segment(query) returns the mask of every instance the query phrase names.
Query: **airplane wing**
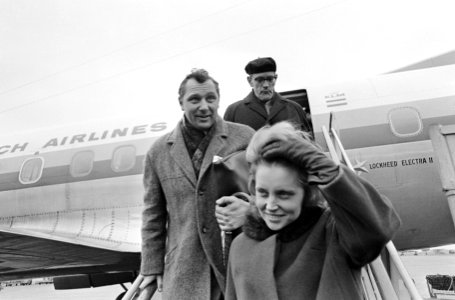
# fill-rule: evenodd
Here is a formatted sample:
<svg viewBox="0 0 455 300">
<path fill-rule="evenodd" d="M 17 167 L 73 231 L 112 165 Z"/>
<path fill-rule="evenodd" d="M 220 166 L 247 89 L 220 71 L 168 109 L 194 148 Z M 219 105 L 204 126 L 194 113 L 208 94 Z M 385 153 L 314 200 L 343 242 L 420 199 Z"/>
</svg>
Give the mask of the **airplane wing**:
<svg viewBox="0 0 455 300">
<path fill-rule="evenodd" d="M 142 163 L 146 152 L 154 141 L 167 127 L 166 123 L 154 123 L 150 125 L 131 125 L 108 127 L 103 124 L 97 134 L 89 128 L 84 135 L 80 126 L 30 133 L 4 138 L 0 147 L 0 280 L 64 276 L 89 276 L 92 287 L 92 275 L 105 278 L 113 274 L 129 273 L 133 278 L 139 270 L 141 243 L 140 235 L 143 187 L 142 182 Z M 114 283 L 129 282 L 118 279 Z M 17 137 L 22 142 L 14 142 Z"/>
<path fill-rule="evenodd" d="M 110 271 L 139 270 L 140 253 L 136 252 L 123 252 L 99 248 L 36 237 L 0 231 L 0 239 L 1 243 L 0 254 L 0 281 L 25 278 L 46 277 L 74 274 L 101 273 Z"/>
</svg>

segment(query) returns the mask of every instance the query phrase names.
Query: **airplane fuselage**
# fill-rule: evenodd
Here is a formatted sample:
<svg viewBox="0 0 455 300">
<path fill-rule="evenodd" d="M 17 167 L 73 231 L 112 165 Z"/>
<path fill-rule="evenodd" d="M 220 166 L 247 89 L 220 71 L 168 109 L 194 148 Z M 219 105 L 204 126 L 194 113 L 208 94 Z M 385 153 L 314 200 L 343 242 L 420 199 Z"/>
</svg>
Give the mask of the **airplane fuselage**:
<svg viewBox="0 0 455 300">
<path fill-rule="evenodd" d="M 454 221 L 441 182 L 438 169 L 439 163 L 429 136 L 429 129 L 433 124 L 446 125 L 455 124 L 455 65 L 438 68 L 391 74 L 348 84 L 341 84 L 308 91 L 315 137 L 319 144 L 326 146 L 322 131 L 322 126 L 335 128 L 352 163 L 358 167 L 360 175 L 371 182 L 392 201 L 402 220 L 402 225 L 394 240 L 395 245 L 400 249 L 422 248 L 455 243 Z"/>
<path fill-rule="evenodd" d="M 0 138 L 0 232 L 49 240 L 123 253 L 140 253 L 140 230 L 142 203 L 142 172 L 144 156 L 157 137 L 174 128 L 177 123 L 177 119 L 170 121 L 159 120 L 98 123 L 91 126 L 74 126 L 42 130 Z M 402 220 L 402 227 L 393 240 L 398 249 L 423 248 L 455 243 L 455 233 L 453 217 L 441 185 L 438 169 L 438 161 L 428 134 L 429 126 L 436 124 L 455 124 L 455 80 L 455 65 L 425 70 L 391 74 L 364 81 L 311 88 L 307 89 L 315 139 L 322 147 L 327 147 L 321 130 L 322 126 L 336 130 L 347 153 L 360 175 L 371 182 L 392 201 Z M 27 268 L 34 270 L 50 264 L 58 259 L 43 251 L 26 250 L 20 255 L 12 245 L 6 256 L 18 255 L 17 260 L 27 260 Z M 57 262 L 53 268 L 84 267 L 84 263 L 93 265 L 97 262 L 76 258 Z M 14 260 L 4 261 L 0 266 L 1 279 L 24 271 L 14 265 Z M 34 261 L 29 259 L 34 254 Z M 107 264 L 101 260 L 99 264 Z"/>
</svg>

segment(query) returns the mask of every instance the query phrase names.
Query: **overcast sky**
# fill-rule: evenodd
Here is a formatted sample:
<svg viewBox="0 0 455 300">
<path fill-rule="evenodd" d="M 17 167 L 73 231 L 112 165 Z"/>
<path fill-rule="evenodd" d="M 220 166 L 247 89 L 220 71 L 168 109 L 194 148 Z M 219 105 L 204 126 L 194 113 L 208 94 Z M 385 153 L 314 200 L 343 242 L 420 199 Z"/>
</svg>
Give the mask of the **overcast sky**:
<svg viewBox="0 0 455 300">
<path fill-rule="evenodd" d="M 0 134 L 87 120 L 117 117 L 149 116 L 152 122 L 161 121 L 170 115 L 181 114 L 177 99 L 178 85 L 186 74 L 194 67 L 207 69 L 221 85 L 221 114 L 228 104 L 244 97 L 249 91 L 243 67 L 250 60 L 261 56 L 273 56 L 277 62 L 279 78 L 277 84 L 277 91 L 297 89 L 330 82 L 369 77 L 402 67 L 455 49 L 454 19 L 455 3 L 451 0 L 422 1 L 418 0 L 294 0 L 242 0 L 230 1 L 196 0 L 189 1 L 173 0 L 157 1 L 109 0 L 0 0 Z"/>
</svg>

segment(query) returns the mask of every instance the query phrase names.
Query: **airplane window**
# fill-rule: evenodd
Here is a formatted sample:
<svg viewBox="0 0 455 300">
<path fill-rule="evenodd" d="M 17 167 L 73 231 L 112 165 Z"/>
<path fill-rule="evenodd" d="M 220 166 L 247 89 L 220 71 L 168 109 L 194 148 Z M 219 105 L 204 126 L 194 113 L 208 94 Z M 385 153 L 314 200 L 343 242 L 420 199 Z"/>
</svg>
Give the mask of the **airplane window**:
<svg viewBox="0 0 455 300">
<path fill-rule="evenodd" d="M 399 108 L 395 108 L 389 112 L 389 120 L 391 128 L 393 134 L 399 137 L 405 137 L 414 136 L 419 134 L 423 131 L 423 126 L 421 118 L 419 113 L 416 108 L 408 107 L 403 107 Z"/>
<path fill-rule="evenodd" d="M 76 177 L 82 177 L 87 175 L 92 171 L 93 167 L 94 157 L 94 153 L 91 151 L 83 151 L 76 153 L 73 158 L 70 167 L 70 172 L 71 176 Z"/>
<path fill-rule="evenodd" d="M 31 184 L 37 182 L 41 177 L 43 169 L 44 161 L 42 157 L 34 157 L 32 158 L 26 159 L 22 165 L 19 175 L 19 181 L 23 184 Z"/>
<path fill-rule="evenodd" d="M 122 172 L 127 171 L 133 168 L 136 162 L 136 150 L 134 146 L 130 145 L 128 146 L 121 146 L 114 151 L 113 157 L 111 165 L 112 170 L 116 172 Z"/>
</svg>

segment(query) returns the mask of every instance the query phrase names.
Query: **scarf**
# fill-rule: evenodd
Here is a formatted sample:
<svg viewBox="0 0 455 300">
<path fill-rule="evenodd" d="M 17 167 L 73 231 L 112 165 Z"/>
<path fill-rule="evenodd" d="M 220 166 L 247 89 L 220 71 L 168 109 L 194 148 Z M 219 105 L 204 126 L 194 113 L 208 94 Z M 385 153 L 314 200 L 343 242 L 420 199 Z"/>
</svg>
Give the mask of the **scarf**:
<svg viewBox="0 0 455 300">
<path fill-rule="evenodd" d="M 181 129 L 185 144 L 192 162 L 196 177 L 199 177 L 199 173 L 201 168 L 204 156 L 209 144 L 213 137 L 216 128 L 216 124 L 213 124 L 211 128 L 206 132 L 200 130 L 194 127 L 191 123 L 187 121 L 186 116 L 181 124 Z"/>
</svg>

